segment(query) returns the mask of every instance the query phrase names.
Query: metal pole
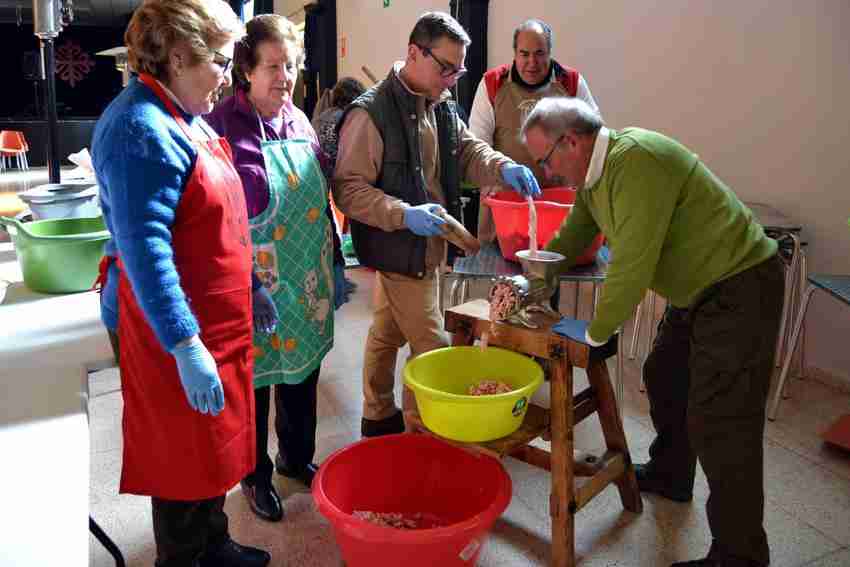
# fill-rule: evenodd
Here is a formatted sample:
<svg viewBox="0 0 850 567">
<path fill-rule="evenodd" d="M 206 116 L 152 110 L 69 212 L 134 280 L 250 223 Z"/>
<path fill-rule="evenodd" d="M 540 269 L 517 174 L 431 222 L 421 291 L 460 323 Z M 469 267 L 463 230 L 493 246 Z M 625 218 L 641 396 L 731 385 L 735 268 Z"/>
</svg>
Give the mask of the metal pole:
<svg viewBox="0 0 850 567">
<path fill-rule="evenodd" d="M 58 146 L 58 121 L 56 103 L 54 40 L 50 38 L 41 38 L 41 47 L 42 76 L 45 80 L 45 112 L 47 119 L 47 161 L 50 183 L 60 183 L 60 160 Z"/>
</svg>

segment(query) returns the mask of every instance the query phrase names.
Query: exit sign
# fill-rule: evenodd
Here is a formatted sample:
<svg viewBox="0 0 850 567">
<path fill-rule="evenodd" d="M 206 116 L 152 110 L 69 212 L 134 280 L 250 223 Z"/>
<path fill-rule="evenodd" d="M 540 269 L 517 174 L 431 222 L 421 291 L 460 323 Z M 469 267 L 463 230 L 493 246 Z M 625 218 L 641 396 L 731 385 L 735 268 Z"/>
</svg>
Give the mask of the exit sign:
<svg viewBox="0 0 850 567">
<path fill-rule="evenodd" d="M 383 7 L 385 8 L 390 7 L 391 0 L 383 0 Z"/>
</svg>

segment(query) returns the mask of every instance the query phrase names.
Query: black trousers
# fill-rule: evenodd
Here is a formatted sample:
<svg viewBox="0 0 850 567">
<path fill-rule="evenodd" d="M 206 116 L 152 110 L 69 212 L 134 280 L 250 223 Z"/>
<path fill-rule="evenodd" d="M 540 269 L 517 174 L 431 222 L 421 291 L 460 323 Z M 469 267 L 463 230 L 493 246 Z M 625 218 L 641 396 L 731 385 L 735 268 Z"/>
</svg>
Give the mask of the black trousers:
<svg viewBox="0 0 850 567">
<path fill-rule="evenodd" d="M 157 551 L 156 567 L 192 567 L 196 558 L 208 549 L 216 547 L 229 539 L 227 514 L 223 510 L 225 495 L 215 498 L 197 501 L 174 501 L 152 497 L 152 509 L 154 534 Z"/>
<path fill-rule="evenodd" d="M 763 471 L 763 439 L 766 406 L 783 303 L 784 273 L 780 260 L 775 257 L 708 288 L 689 309 L 668 308 L 643 370 L 652 419 L 657 435 L 650 448 L 650 470 L 676 487 L 693 488 L 696 460 L 700 461 L 708 481 L 710 494 L 707 505 L 707 514 L 715 545 L 724 553 L 766 565 L 769 561 L 769 548 L 763 525 L 764 492 Z"/>
<path fill-rule="evenodd" d="M 294 476 L 301 472 L 312 462 L 316 447 L 317 411 L 317 390 L 320 366 L 300 384 L 279 384 L 274 386 L 275 410 L 276 408 L 275 427 L 278 439 L 278 450 L 287 475 Z M 255 389 L 256 420 L 257 464 L 255 470 L 243 480 L 248 484 L 271 483 L 274 464 L 268 453 L 269 422 L 270 402 L 272 385 Z"/>
</svg>

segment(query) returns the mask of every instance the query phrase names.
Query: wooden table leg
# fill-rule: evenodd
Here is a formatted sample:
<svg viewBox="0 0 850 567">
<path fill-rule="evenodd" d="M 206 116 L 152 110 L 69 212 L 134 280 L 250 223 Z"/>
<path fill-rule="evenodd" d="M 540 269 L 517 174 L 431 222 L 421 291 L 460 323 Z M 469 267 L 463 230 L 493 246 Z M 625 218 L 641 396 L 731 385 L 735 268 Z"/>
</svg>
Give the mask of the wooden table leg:
<svg viewBox="0 0 850 567">
<path fill-rule="evenodd" d="M 572 368 L 564 358 L 553 364 L 550 386 L 551 390 L 551 479 L 550 512 L 552 522 L 551 567 L 574 567 L 574 529 L 575 507 L 573 463 L 573 387 Z"/>
<path fill-rule="evenodd" d="M 589 382 L 596 395 L 598 407 L 597 412 L 608 450 L 622 453 L 627 458 L 627 465 L 625 473 L 616 482 L 624 508 L 639 514 L 642 510 L 642 503 L 622 423 L 620 419 L 606 364 L 603 360 L 590 363 L 587 369 Z"/>
</svg>

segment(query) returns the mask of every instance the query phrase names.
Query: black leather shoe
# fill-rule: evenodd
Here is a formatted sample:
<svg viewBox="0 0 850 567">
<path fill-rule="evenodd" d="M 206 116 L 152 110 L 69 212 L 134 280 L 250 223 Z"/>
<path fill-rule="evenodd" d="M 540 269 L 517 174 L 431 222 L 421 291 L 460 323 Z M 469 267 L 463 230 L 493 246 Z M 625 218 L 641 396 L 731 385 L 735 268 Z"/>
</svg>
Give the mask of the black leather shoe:
<svg viewBox="0 0 850 567">
<path fill-rule="evenodd" d="M 767 567 L 767 565 L 753 561 L 738 558 L 724 557 L 726 558 L 708 556 L 702 559 L 673 563 L 670 567 Z"/>
<path fill-rule="evenodd" d="M 278 453 L 275 459 L 275 468 L 278 473 L 288 478 L 297 480 L 308 487 L 311 487 L 314 478 L 318 470 L 319 466 L 313 463 L 308 464 L 305 468 L 300 471 L 296 472 L 289 470 L 285 465 L 282 457 L 280 453 Z"/>
<path fill-rule="evenodd" d="M 651 468 L 648 464 L 635 464 L 634 467 L 638 485 L 641 492 L 645 492 L 657 494 L 673 501 L 683 503 L 692 501 L 693 497 L 692 490 L 675 487 L 668 480 L 653 472 Z"/>
<path fill-rule="evenodd" d="M 387 418 L 380 420 L 373 420 L 362 418 L 361 423 L 361 433 L 363 437 L 376 437 L 385 435 L 396 434 L 405 432 L 405 426 L 402 412 L 398 411 L 397 413 Z"/>
<path fill-rule="evenodd" d="M 280 498 L 274 486 L 270 483 L 262 483 L 255 485 L 249 484 L 243 480 L 241 483 L 242 490 L 249 502 L 251 508 L 258 517 L 265 520 L 273 522 L 280 521 L 283 517 L 283 510 Z"/>
<path fill-rule="evenodd" d="M 725 553 L 721 546 L 714 540 L 706 557 L 702 559 L 673 563 L 670 567 L 766 567 L 769 565 L 748 559 L 734 556 Z"/>
<path fill-rule="evenodd" d="M 255 548 L 241 545 L 230 539 L 212 549 L 209 549 L 199 558 L 197 563 L 198 567 L 265 567 L 270 562 L 271 556 L 268 552 Z"/>
</svg>

